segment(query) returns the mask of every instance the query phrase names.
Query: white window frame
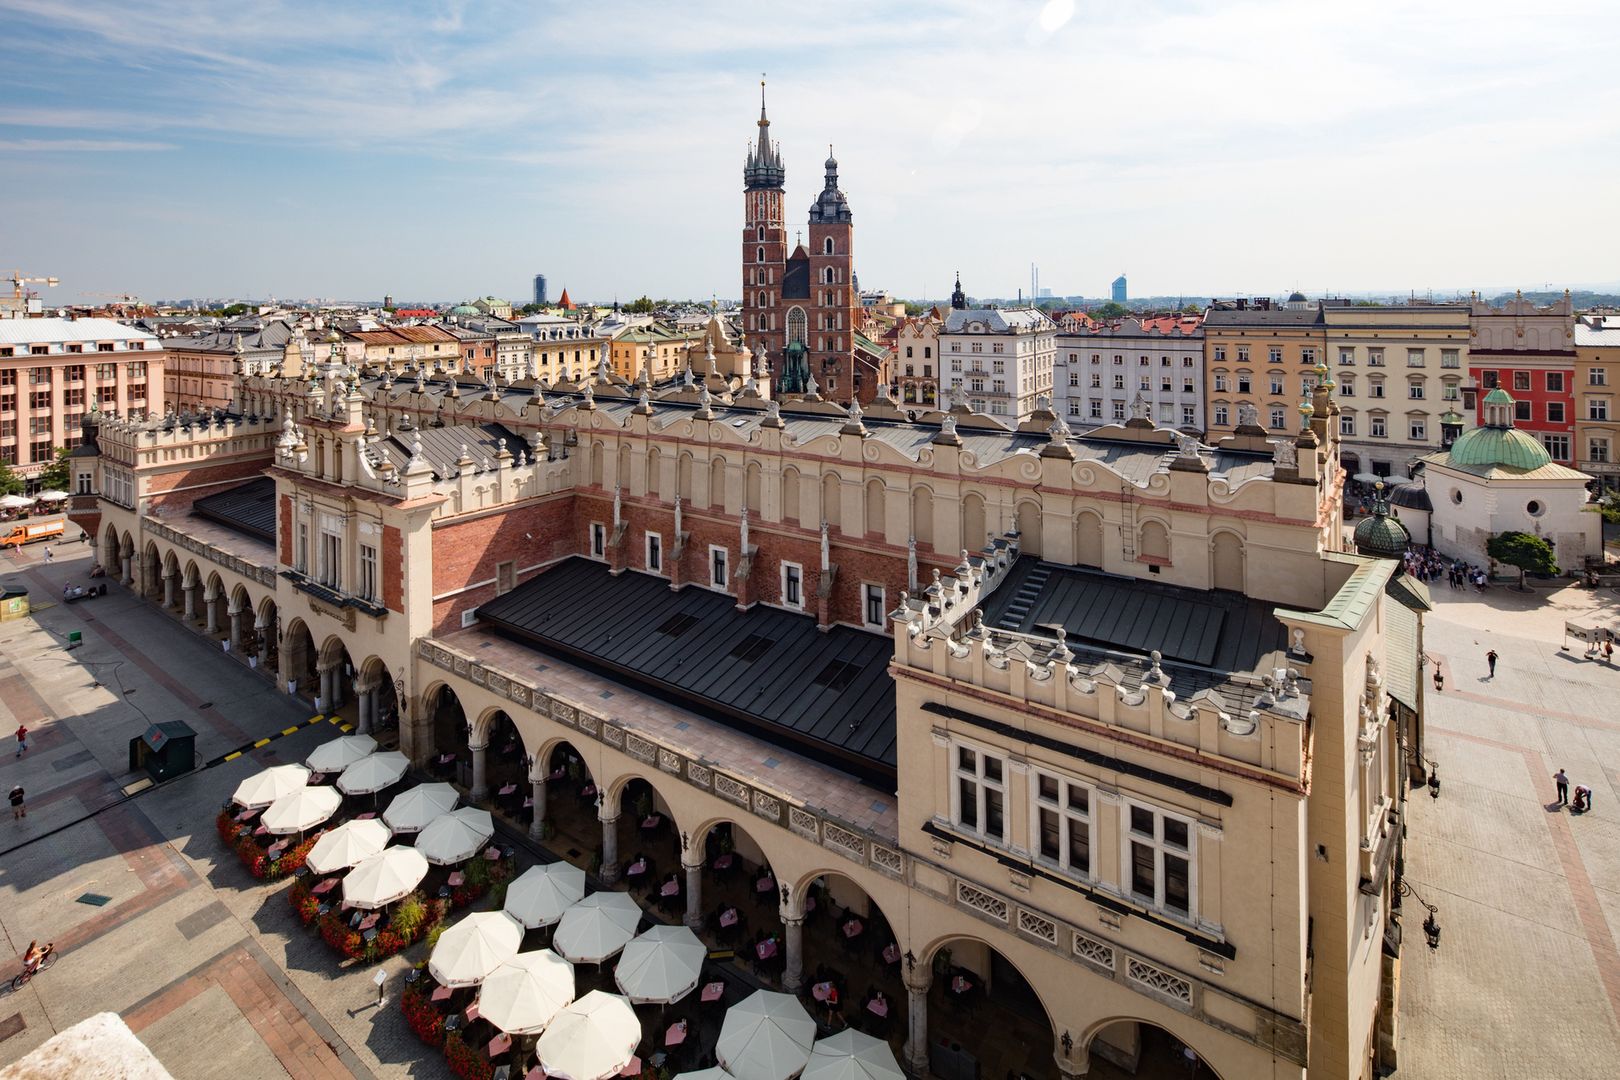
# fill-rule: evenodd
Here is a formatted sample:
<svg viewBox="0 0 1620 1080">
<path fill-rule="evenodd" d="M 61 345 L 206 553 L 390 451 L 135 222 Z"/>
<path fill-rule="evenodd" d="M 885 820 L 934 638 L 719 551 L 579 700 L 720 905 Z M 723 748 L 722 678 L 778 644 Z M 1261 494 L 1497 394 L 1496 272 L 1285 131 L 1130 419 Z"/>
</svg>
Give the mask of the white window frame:
<svg viewBox="0 0 1620 1080">
<path fill-rule="evenodd" d="M 589 528 L 589 539 L 590 543 L 589 556 L 594 559 L 603 560 L 606 556 L 606 545 L 607 537 L 605 524 L 600 522 L 591 522 Z"/>
<path fill-rule="evenodd" d="M 986 749 L 976 744 L 954 741 L 950 745 L 950 778 L 951 822 L 957 830 L 998 845 L 1006 845 L 1008 841 L 1007 796 L 1008 761 L 1003 753 Z M 999 801 L 1002 829 L 999 834 L 990 832 L 986 827 L 991 806 Z M 963 785 L 973 788 L 973 821 L 964 820 Z M 964 767 L 964 755 L 972 755 L 972 767 Z M 987 768 L 987 762 L 995 762 L 994 777 Z M 999 800 L 991 798 L 992 793 L 999 796 Z"/>
<path fill-rule="evenodd" d="M 317 579 L 322 585 L 341 591 L 343 578 L 343 545 L 344 521 L 342 515 L 317 510 Z"/>
<path fill-rule="evenodd" d="M 1122 798 L 1120 816 L 1120 888 L 1123 894 L 1171 918 L 1194 923 L 1198 915 L 1198 894 L 1197 823 L 1194 819 L 1141 800 Z M 1183 913 L 1165 903 L 1166 858 L 1180 858 L 1187 863 L 1187 910 Z M 1151 897 L 1135 888 L 1135 864 L 1133 847 L 1136 843 L 1146 846 L 1154 852 L 1154 891 Z M 1132 825 L 1132 809 L 1139 809 L 1153 815 L 1153 832 L 1151 836 L 1136 831 Z M 1186 827 L 1186 846 L 1181 848 L 1165 838 L 1165 821 L 1175 822 Z"/>
<path fill-rule="evenodd" d="M 648 572 L 656 574 L 663 574 L 663 550 L 661 534 L 649 531 L 644 534 L 644 565 Z"/>
<path fill-rule="evenodd" d="M 1032 769 L 1030 773 L 1030 849 L 1036 861 L 1088 880 L 1094 879 L 1097 856 L 1095 802 L 1096 794 L 1094 785 L 1046 769 Z M 1078 825 L 1086 830 L 1087 854 L 1086 866 L 1076 866 L 1070 860 L 1072 830 Z M 1045 828 L 1045 814 L 1055 818 L 1058 829 L 1058 854 L 1054 857 L 1044 852 Z M 1047 799 L 1041 791 L 1043 781 L 1051 781 L 1057 786 L 1054 800 Z M 1072 794 L 1076 789 L 1084 793 L 1085 806 L 1083 810 L 1072 805 Z"/>
<path fill-rule="evenodd" d="M 729 583 L 729 554 L 728 549 L 720 545 L 709 545 L 709 565 L 710 587 L 722 591 L 727 590 Z"/>
<path fill-rule="evenodd" d="M 780 599 L 783 606 L 802 611 L 804 607 L 804 589 L 803 568 L 801 564 L 784 562 L 780 566 L 779 577 Z M 797 593 L 797 598 L 793 598 L 792 593 Z"/>
<path fill-rule="evenodd" d="M 356 596 L 366 601 L 376 601 L 378 593 L 378 552 L 374 544 L 359 543 L 358 548 L 358 571 Z"/>
<path fill-rule="evenodd" d="M 886 589 L 882 584 L 862 583 L 862 603 L 863 625 L 881 630 L 885 627 L 887 610 L 886 603 Z M 877 620 L 871 619 L 873 598 L 877 600 L 878 616 Z"/>
</svg>

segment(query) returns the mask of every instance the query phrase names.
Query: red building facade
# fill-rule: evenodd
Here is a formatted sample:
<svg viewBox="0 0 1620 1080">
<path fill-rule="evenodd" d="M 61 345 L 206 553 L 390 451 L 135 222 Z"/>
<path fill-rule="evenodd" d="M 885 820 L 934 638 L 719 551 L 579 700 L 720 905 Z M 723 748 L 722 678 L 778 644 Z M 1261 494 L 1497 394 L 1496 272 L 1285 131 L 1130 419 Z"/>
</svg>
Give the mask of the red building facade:
<svg viewBox="0 0 1620 1080">
<path fill-rule="evenodd" d="M 1499 309 L 1476 301 L 1471 312 L 1470 387 L 1464 389 L 1464 408 L 1477 426 L 1482 395 L 1498 386 L 1515 398 L 1515 426 L 1530 433 L 1542 442 L 1557 463 L 1574 465 L 1575 402 L 1573 390 L 1575 363 L 1573 306 L 1567 295 L 1563 301 L 1540 309 L 1520 296 Z"/>
</svg>

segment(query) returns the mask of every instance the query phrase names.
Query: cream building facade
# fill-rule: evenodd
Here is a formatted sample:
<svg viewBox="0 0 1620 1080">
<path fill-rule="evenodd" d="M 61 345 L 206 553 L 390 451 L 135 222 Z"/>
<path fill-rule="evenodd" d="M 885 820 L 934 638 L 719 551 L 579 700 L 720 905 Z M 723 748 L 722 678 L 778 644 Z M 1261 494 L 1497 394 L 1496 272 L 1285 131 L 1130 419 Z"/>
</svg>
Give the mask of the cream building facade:
<svg viewBox="0 0 1620 1080">
<path fill-rule="evenodd" d="M 968 401 L 975 412 L 1019 423 L 1036 410 L 1039 397 L 1051 395 L 1056 354 L 1056 324 L 1039 309 L 951 308 L 939 332 L 939 349 L 945 366 L 941 372 L 942 386 L 948 383 L 953 401 Z"/>
<path fill-rule="evenodd" d="M 242 379 L 239 414 L 197 425 L 105 418 L 80 463 L 90 490 L 75 506 L 112 577 L 187 621 L 274 682 L 393 740 L 421 766 L 452 754 L 469 799 L 487 802 L 499 776 L 532 790 L 535 840 L 579 808 L 546 795 L 556 771 L 581 770 L 601 791 L 594 872 L 615 883 L 640 799 L 676 823 L 664 857 L 682 869 L 688 924 L 702 927 L 714 838 L 781 887 L 759 918 L 782 931 L 786 956 L 778 985 L 799 992 L 822 953 L 809 901 L 830 898 L 893 932 L 896 1039 L 914 1075 L 947 1070 L 942 1044 L 987 1061 L 1013 1047 L 1030 1076 L 1085 1076 L 1094 1058 L 1154 1068 L 1183 1043 L 1218 1077 L 1370 1077 L 1393 1061 L 1400 937 L 1393 933 L 1402 815 L 1400 701 L 1413 708 L 1412 670 L 1384 627 L 1420 617 L 1421 589 L 1396 589 L 1398 561 L 1343 553 L 1336 405 L 1324 387 L 1285 438 L 1237 437 L 1212 446 L 1139 419 L 1073 438 L 1060 418 L 1038 433 L 950 412 L 916 424 L 883 399 L 867 410 L 681 385 L 652 397 L 631 388 L 414 384 L 375 365 L 352 377 Z M 654 691 L 643 681 L 655 660 L 602 651 L 592 619 L 622 619 L 614 641 L 717 651 Z M 789 688 L 779 709 L 690 681 L 712 669 L 737 689 Z M 979 1030 L 948 1027 L 954 995 L 987 988 Z M 1162 617 L 1131 626 L 1088 618 L 1076 596 L 1114 613 L 1152 609 Z M 825 728 L 806 712 L 828 700 Z"/>
<path fill-rule="evenodd" d="M 1594 477 L 1606 490 L 1620 486 L 1620 396 L 1620 317 L 1609 315 L 1583 315 L 1577 319 L 1574 329 L 1574 345 L 1577 359 L 1574 382 L 1576 397 L 1576 453 L 1580 470 Z"/>
</svg>

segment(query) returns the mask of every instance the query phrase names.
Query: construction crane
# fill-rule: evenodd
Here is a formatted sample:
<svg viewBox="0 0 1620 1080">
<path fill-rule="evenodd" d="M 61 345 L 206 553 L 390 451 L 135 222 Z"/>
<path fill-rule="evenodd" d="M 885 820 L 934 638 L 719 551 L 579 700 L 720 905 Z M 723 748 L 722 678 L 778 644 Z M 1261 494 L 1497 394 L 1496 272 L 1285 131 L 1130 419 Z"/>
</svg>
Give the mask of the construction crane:
<svg viewBox="0 0 1620 1080">
<path fill-rule="evenodd" d="M 44 277 L 24 276 L 21 270 L 13 270 L 12 275 L 7 279 L 13 283 L 13 300 L 23 300 L 26 296 L 25 285 L 37 283 L 53 287 L 59 284 L 59 279 L 55 277 Z"/>
</svg>

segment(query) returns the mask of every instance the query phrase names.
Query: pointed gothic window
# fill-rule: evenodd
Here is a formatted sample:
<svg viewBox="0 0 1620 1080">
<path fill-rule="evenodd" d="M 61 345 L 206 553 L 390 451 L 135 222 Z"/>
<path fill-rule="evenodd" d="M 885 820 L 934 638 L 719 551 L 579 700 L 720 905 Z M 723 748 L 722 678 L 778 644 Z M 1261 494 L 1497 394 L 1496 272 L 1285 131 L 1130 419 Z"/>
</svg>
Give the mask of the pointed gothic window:
<svg viewBox="0 0 1620 1080">
<path fill-rule="evenodd" d="M 808 319 L 803 307 L 795 306 L 787 313 L 787 335 L 789 344 L 797 343 L 803 344 L 807 341 Z"/>
<path fill-rule="evenodd" d="M 764 242 L 766 238 L 765 233 L 765 228 L 762 224 L 756 227 L 756 239 L 760 242 Z"/>
<path fill-rule="evenodd" d="M 834 241 L 830 236 L 824 239 L 824 254 L 829 255 L 834 254 Z"/>
<path fill-rule="evenodd" d="M 761 263 L 765 262 L 765 250 L 763 246 L 756 248 L 756 261 Z"/>
</svg>

